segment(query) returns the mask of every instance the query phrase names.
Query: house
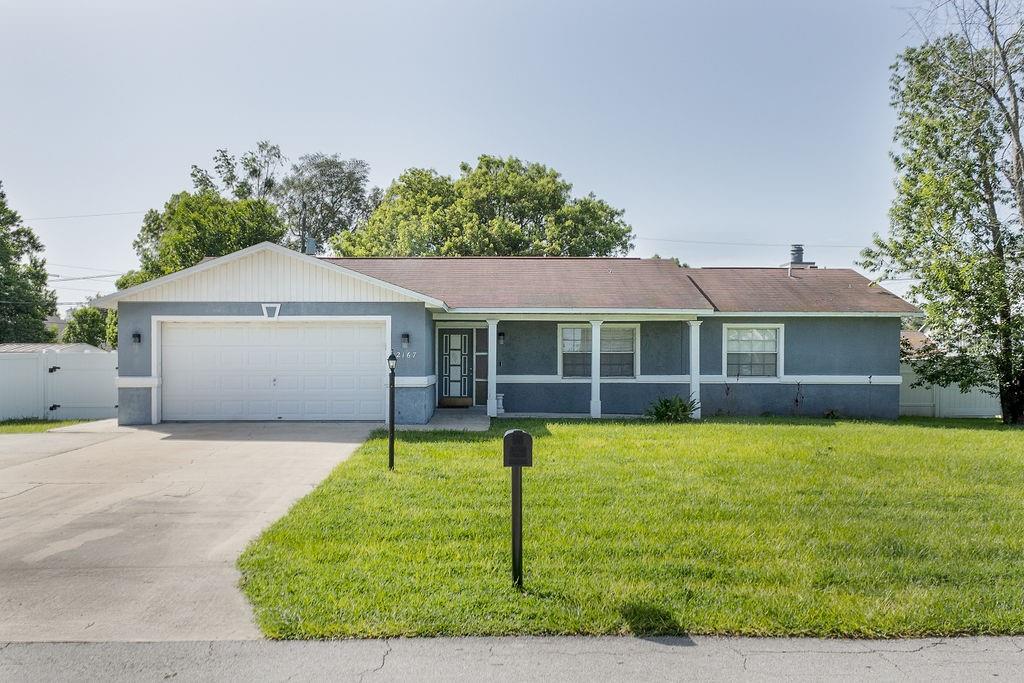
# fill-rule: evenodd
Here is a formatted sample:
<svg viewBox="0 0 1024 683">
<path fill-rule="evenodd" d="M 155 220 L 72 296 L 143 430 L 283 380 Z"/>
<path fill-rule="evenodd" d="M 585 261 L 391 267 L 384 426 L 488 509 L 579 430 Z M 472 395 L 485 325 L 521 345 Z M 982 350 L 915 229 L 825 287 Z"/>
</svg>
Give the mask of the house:
<svg viewBox="0 0 1024 683">
<path fill-rule="evenodd" d="M 387 354 L 396 353 L 396 423 L 426 423 L 438 407 L 476 407 L 491 414 L 639 415 L 658 397 L 677 395 L 699 399 L 703 415 L 730 414 L 837 415 L 894 418 L 899 414 L 899 345 L 901 316 L 919 314 L 916 308 L 849 269 L 815 269 L 797 256 L 781 268 L 680 268 L 670 260 L 623 258 L 320 258 L 264 243 L 95 300 L 92 305 L 119 310 L 119 419 L 122 424 L 158 423 L 163 420 L 383 420 L 387 414 Z"/>
</svg>

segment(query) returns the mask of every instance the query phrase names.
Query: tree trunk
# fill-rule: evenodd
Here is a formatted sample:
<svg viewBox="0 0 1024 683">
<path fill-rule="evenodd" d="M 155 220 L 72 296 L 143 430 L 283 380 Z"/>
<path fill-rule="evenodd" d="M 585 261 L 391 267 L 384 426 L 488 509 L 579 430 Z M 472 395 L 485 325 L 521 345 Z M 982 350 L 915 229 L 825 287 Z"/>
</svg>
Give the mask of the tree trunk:
<svg viewBox="0 0 1024 683">
<path fill-rule="evenodd" d="M 1024 376 L 1000 382 L 1000 400 L 1003 423 L 1009 425 L 1024 425 Z"/>
</svg>

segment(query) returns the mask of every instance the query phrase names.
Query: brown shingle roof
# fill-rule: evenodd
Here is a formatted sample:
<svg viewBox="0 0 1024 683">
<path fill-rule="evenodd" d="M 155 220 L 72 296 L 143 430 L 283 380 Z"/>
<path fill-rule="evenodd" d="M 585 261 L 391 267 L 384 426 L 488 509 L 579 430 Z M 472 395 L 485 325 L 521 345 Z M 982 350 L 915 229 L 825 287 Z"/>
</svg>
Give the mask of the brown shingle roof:
<svg viewBox="0 0 1024 683">
<path fill-rule="evenodd" d="M 711 306 L 680 268 L 669 260 L 618 258 L 537 258 L 517 257 L 497 258 L 463 257 L 459 258 L 331 258 L 326 260 L 350 269 L 443 301 L 451 308 L 547 308 L 711 310 Z"/>
<path fill-rule="evenodd" d="M 713 310 L 724 312 L 778 312 L 783 313 L 820 312 L 915 313 L 918 309 L 850 269 L 793 269 L 791 277 L 787 268 L 681 268 L 665 259 L 589 258 L 464 257 L 460 258 L 329 258 L 324 260 L 446 302 L 450 308 L 555 308 Z"/>
<path fill-rule="evenodd" d="M 919 309 L 879 286 L 871 286 L 871 280 L 851 269 L 793 269 L 790 275 L 788 268 L 699 268 L 685 269 L 686 273 L 714 305 L 716 310 L 724 312 L 827 312 L 916 313 Z"/>
<path fill-rule="evenodd" d="M 918 330 L 909 330 L 905 329 L 901 331 L 901 339 L 906 341 L 912 351 L 920 351 L 933 342 L 928 335 L 922 331 Z"/>
</svg>

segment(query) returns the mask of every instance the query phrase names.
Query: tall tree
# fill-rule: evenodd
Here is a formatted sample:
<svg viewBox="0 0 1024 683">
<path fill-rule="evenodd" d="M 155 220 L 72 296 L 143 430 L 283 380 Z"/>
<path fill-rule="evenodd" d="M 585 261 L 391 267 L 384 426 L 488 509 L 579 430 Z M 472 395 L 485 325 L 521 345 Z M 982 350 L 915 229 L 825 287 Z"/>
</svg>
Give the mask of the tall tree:
<svg viewBox="0 0 1024 683">
<path fill-rule="evenodd" d="M 924 44 L 905 50 L 893 67 L 891 89 L 897 117 L 895 162 L 897 195 L 890 212 L 890 235 L 874 238 L 874 246 L 862 252 L 862 263 L 887 277 L 920 278 L 909 290 L 923 305 L 935 344 L 907 358 L 926 382 L 942 385 L 997 387 L 1005 423 L 1024 424 L 1024 148 L 1020 104 L 1024 83 L 1024 30 L 1019 3 L 957 0 L 936 4 L 927 16 L 931 24 L 942 21 L 939 35 L 927 35 Z"/>
<path fill-rule="evenodd" d="M 211 191 L 225 193 L 237 199 L 268 199 L 274 192 L 278 185 L 277 173 L 286 160 L 279 146 L 264 140 L 258 143 L 256 149 L 243 154 L 240 160 L 225 149 L 218 149 L 213 157 L 214 171 L 220 182 L 219 187 L 211 173 L 195 165 L 192 166 L 191 176 L 196 190 L 200 192 Z"/>
<path fill-rule="evenodd" d="M 133 244 L 140 260 L 141 269 L 130 272 L 118 280 L 118 287 L 129 286 L 192 266 L 209 256 L 221 256 L 264 241 L 279 242 L 285 234 L 285 226 L 274 205 L 264 199 L 229 199 L 208 191 L 195 194 L 182 192 L 172 196 L 162 211 L 150 210 L 145 216 L 138 236 Z"/>
<path fill-rule="evenodd" d="M 182 192 L 172 196 L 162 211 L 150 210 L 145 214 L 139 233 L 133 244 L 140 261 L 140 268 L 119 277 L 115 284 L 118 289 L 124 289 L 197 264 L 208 256 L 222 256 L 264 241 L 279 243 L 287 231 L 274 205 L 264 199 L 228 199 L 211 190 L 197 193 Z M 111 311 L 107 324 L 106 338 L 112 349 L 117 347 L 117 311 Z"/>
<path fill-rule="evenodd" d="M 73 310 L 61 336 L 61 341 L 65 343 L 84 343 L 99 346 L 105 345 L 106 335 L 107 312 L 96 308 L 85 306 Z"/>
<path fill-rule="evenodd" d="M 632 229 L 623 219 L 623 213 L 592 194 L 573 198 L 571 185 L 556 171 L 541 164 L 524 162 L 514 157 L 503 158 L 482 155 L 475 166 L 463 162 L 460 177 L 454 180 L 433 170 L 409 169 L 393 182 L 363 228 L 337 234 L 331 243 L 337 254 L 357 256 L 470 255 L 604 256 L 627 253 L 632 247 Z"/>
<path fill-rule="evenodd" d="M 48 276 L 44 260 L 41 255 L 44 247 L 32 229 L 22 224 L 21 216 L 8 206 L 6 195 L 0 182 L 0 342 L 35 342 L 52 341 L 55 335 L 53 330 L 46 326 L 46 317 L 56 314 L 56 293 L 47 287 Z"/>
<path fill-rule="evenodd" d="M 323 249 L 331 237 L 339 233 L 351 231 L 366 221 L 379 199 L 379 189 L 368 189 L 369 163 L 358 159 L 345 159 L 339 156 L 316 153 L 300 157 L 276 188 L 274 198 L 292 237 L 285 243 L 301 250 L 305 248 L 305 238 L 315 239 L 319 249 Z"/>
</svg>

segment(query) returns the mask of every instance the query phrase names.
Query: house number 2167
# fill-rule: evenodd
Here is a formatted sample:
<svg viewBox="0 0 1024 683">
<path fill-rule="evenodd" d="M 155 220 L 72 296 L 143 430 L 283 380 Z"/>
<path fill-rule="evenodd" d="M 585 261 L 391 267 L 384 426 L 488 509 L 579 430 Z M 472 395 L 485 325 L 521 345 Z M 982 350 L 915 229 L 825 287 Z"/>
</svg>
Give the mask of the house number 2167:
<svg viewBox="0 0 1024 683">
<path fill-rule="evenodd" d="M 396 352 L 396 358 L 415 358 L 418 352 L 414 351 L 407 351 L 405 352 Z"/>
</svg>

